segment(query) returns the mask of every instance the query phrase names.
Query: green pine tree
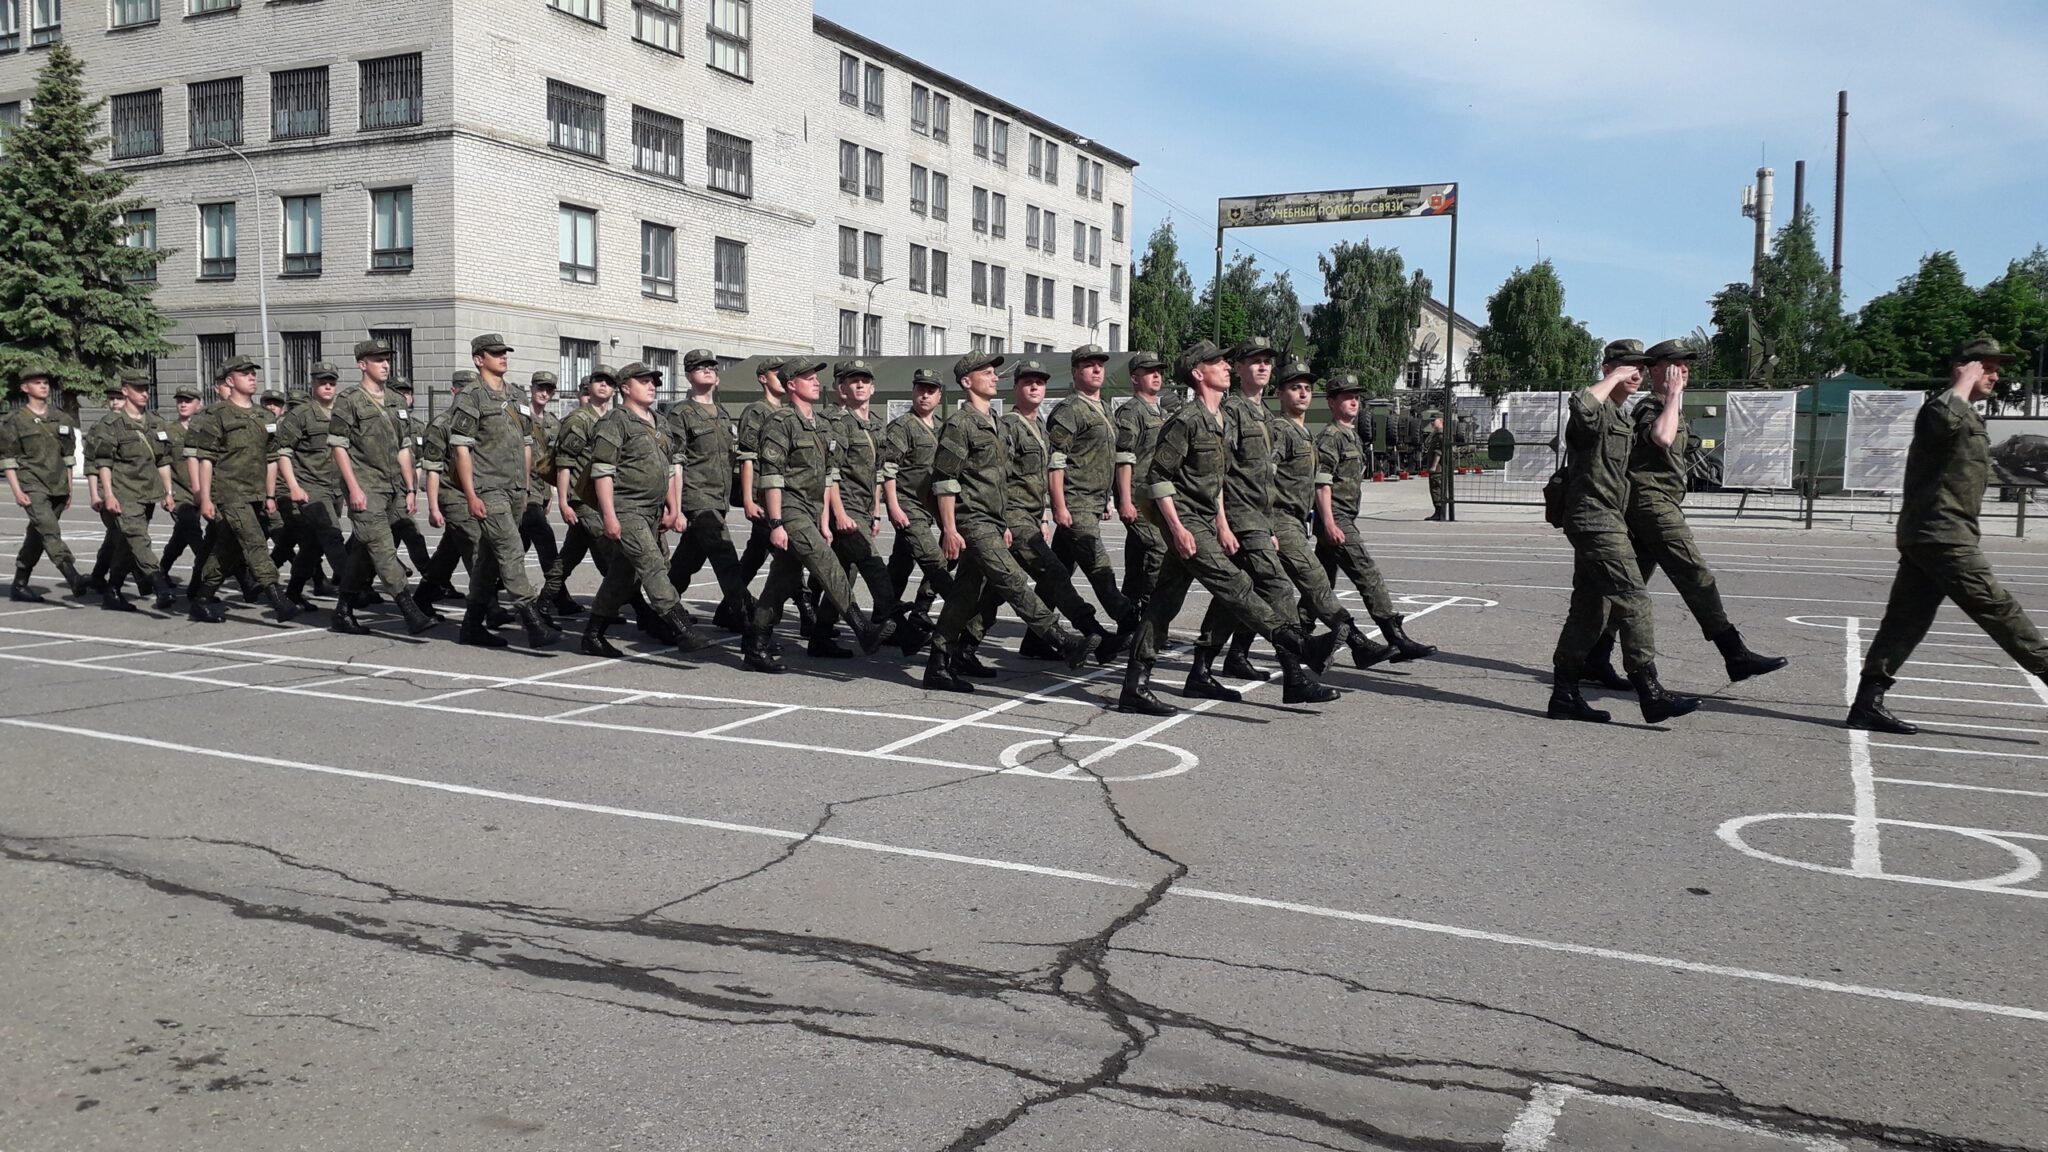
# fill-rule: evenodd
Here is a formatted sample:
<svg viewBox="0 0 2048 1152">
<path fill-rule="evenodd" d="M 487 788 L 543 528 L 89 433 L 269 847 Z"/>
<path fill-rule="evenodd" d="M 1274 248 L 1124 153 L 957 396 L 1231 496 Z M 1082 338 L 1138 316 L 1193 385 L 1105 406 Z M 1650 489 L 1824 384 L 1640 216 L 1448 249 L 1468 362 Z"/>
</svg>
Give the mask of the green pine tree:
<svg viewBox="0 0 2048 1152">
<path fill-rule="evenodd" d="M 94 154 L 101 142 L 99 118 L 104 101 L 87 102 L 82 81 L 83 65 L 63 41 L 57 42 L 40 72 L 31 110 L 20 129 L 10 134 L 5 162 L 0 164 L 0 331 L 6 334 L 0 349 L 0 375 L 11 383 L 15 369 L 26 360 L 52 364 L 62 385 L 75 393 L 97 389 L 125 367 L 173 351 L 163 337 L 171 322 L 152 303 L 153 281 L 138 279 L 151 271 L 164 253 L 126 245 L 133 232 L 123 214 L 140 203 L 126 196 L 131 178 L 100 164 Z"/>
</svg>

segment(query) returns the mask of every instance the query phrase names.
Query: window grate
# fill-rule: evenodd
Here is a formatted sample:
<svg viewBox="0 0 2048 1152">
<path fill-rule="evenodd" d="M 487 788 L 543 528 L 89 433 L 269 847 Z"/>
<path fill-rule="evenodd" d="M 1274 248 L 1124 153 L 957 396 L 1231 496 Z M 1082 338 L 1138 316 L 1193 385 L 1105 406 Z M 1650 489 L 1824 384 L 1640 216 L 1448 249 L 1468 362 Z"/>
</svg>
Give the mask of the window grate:
<svg viewBox="0 0 2048 1152">
<path fill-rule="evenodd" d="M 547 112 L 550 125 L 550 144 L 555 148 L 600 159 L 604 158 L 604 98 L 602 94 L 551 79 L 547 85 Z"/>
<path fill-rule="evenodd" d="M 272 73 L 272 139 L 280 140 L 321 137 L 329 132 L 329 69 L 324 66 Z"/>
<path fill-rule="evenodd" d="M 190 146 L 195 150 L 219 143 L 239 145 L 243 142 L 242 129 L 243 97 L 242 79 L 238 77 L 188 84 L 190 135 Z"/>
<path fill-rule="evenodd" d="M 283 356 L 283 381 L 286 387 L 294 389 L 310 385 L 313 366 L 321 360 L 321 332 L 279 332 Z"/>
<path fill-rule="evenodd" d="M 114 96 L 111 101 L 110 114 L 112 159 L 121 159 L 159 155 L 163 152 L 162 113 L 162 94 L 160 90 Z"/>
<path fill-rule="evenodd" d="M 707 164 L 709 172 L 709 187 L 741 197 L 752 197 L 751 141 L 715 130 L 707 130 Z"/>
<path fill-rule="evenodd" d="M 367 131 L 420 125 L 423 121 L 422 70 L 421 55 L 410 54 L 363 61 L 360 66 L 361 129 Z"/>
<path fill-rule="evenodd" d="M 563 337 L 559 339 L 558 350 L 560 372 L 558 378 L 564 387 L 578 387 L 596 369 L 597 341 Z"/>
<path fill-rule="evenodd" d="M 636 170 L 681 183 L 683 179 L 684 125 L 681 119 L 635 105 L 632 111 L 633 120 L 634 166 Z"/>
<path fill-rule="evenodd" d="M 198 355 L 202 385 L 210 386 L 218 383 L 222 377 L 222 371 L 229 360 L 234 356 L 236 349 L 236 336 L 232 333 L 203 335 L 198 336 Z"/>
<path fill-rule="evenodd" d="M 747 311 L 746 247 L 744 243 L 717 237 L 714 244 L 714 304 L 720 310 Z"/>
</svg>

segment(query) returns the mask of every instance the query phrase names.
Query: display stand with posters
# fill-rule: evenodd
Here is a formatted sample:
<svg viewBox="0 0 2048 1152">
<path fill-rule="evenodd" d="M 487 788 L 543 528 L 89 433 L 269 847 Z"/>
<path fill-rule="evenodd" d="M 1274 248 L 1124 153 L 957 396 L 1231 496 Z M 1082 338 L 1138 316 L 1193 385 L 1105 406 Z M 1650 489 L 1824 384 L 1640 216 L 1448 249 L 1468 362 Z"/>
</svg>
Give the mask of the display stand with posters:
<svg viewBox="0 0 2048 1152">
<path fill-rule="evenodd" d="M 1906 455 L 1910 446 L 1915 420 L 1925 400 L 1919 392 L 1887 390 L 1858 390 L 1849 392 L 1846 441 L 1843 468 L 1843 487 L 1845 491 L 1900 493 L 1904 489 Z"/>
<path fill-rule="evenodd" d="M 1728 489 L 1790 490 L 1793 486 L 1798 390 L 1776 391 L 1739 391 L 1726 394 L 1726 424 L 1722 487 Z"/>
</svg>

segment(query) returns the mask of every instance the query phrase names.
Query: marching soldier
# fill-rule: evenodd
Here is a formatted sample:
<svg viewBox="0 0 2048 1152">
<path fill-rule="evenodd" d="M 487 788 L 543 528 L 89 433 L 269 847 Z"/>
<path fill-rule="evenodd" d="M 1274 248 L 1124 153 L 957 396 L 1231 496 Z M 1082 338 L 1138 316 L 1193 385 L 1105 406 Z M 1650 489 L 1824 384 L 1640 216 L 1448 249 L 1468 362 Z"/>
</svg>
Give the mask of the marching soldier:
<svg viewBox="0 0 2048 1152">
<path fill-rule="evenodd" d="M 938 596 L 950 597 L 954 580 L 937 542 L 937 528 L 926 505 L 937 444 L 936 415 L 943 387 L 936 373 L 920 367 L 913 374 L 910 411 L 890 423 L 884 436 L 883 495 L 896 536 L 889 562 L 889 577 L 899 590 L 907 589 L 913 566 L 921 573 L 921 582 L 913 613 L 930 625 L 930 607 Z"/>
<path fill-rule="evenodd" d="M 512 609 L 524 627 L 531 647 L 551 646 L 561 634 L 537 609 L 536 592 L 526 574 L 518 530 L 531 469 L 531 443 L 504 381 L 512 348 L 496 333 L 472 337 L 472 359 L 480 378 L 478 386 L 465 390 L 452 406 L 449 428 L 450 469 L 477 524 L 477 540 L 470 567 L 471 579 L 458 643 L 489 647 L 503 646 L 504 641 L 486 628 L 500 582 L 513 599 Z"/>
<path fill-rule="evenodd" d="M 612 369 L 598 365 L 580 383 L 580 406 L 559 422 L 549 451 L 555 470 L 555 488 L 559 512 L 565 525 L 564 539 L 555 564 L 546 571 L 540 603 L 553 604 L 574 600 L 566 591 L 566 582 L 587 554 L 595 559 L 602 577 L 606 560 L 593 548 L 595 535 L 602 525 L 595 509 L 578 495 L 589 466 L 590 434 L 596 423 L 612 410 L 618 387 Z"/>
<path fill-rule="evenodd" d="M 23 399 L 0 420 L 0 473 L 4 473 L 15 504 L 23 509 L 29 522 L 17 558 L 10 600 L 40 603 L 43 597 L 28 584 L 36 563 L 47 553 L 66 581 L 73 596 L 80 595 L 87 586 L 63 537 L 59 520 L 71 502 L 71 471 L 76 461 L 77 433 L 71 417 L 51 402 L 54 372 L 46 366 L 31 364 L 19 369 L 16 382 Z"/>
<path fill-rule="evenodd" d="M 1004 356 L 971 351 L 955 361 L 953 372 L 968 398 L 940 427 L 931 488 L 944 555 L 961 563 L 954 588 L 939 619 L 923 682 L 927 689 L 972 693 L 974 687 L 963 678 L 955 655 L 971 651 L 972 640 L 964 647 L 960 640 L 983 611 L 985 593 L 1008 603 L 1027 626 L 1057 651 L 1071 669 L 1086 661 L 1088 637 L 1063 630 L 1052 610 L 1039 598 L 1012 551 L 1007 480 L 1010 464 L 1006 439 L 991 411 Z"/>
<path fill-rule="evenodd" d="M 1652 394 L 1634 408 L 1626 521 L 1638 566 L 1645 583 L 1661 565 L 1708 639 L 1720 650 L 1731 684 L 1786 667 L 1787 659 L 1753 653 L 1727 616 L 1715 578 L 1693 538 L 1681 506 L 1688 486 L 1685 453 L 1690 439 L 1682 411 L 1691 363 L 1702 354 L 1677 340 L 1664 341 L 1648 350 Z M 1616 630 L 1606 628 L 1586 664 L 1587 679 L 1624 691 L 1631 685 L 1616 674 L 1610 661 Z"/>
<path fill-rule="evenodd" d="M 1282 615 L 1257 593 L 1249 576 L 1231 561 L 1220 540 L 1227 512 L 1226 476 L 1231 467 L 1221 408 L 1232 376 L 1227 353 L 1206 339 L 1180 353 L 1178 375 L 1194 387 L 1194 398 L 1182 404 L 1162 426 L 1147 477 L 1150 513 L 1169 545 L 1139 636 L 1127 663 L 1119 710 L 1163 717 L 1176 711 L 1153 695 L 1149 683 L 1152 667 L 1191 584 L 1198 579 L 1224 611 L 1265 637 L 1277 650 L 1284 675 L 1284 700 L 1289 703 L 1317 703 L 1336 699 L 1337 692 L 1321 684 L 1303 661 L 1306 654 L 1303 632 L 1290 613 Z"/>
<path fill-rule="evenodd" d="M 370 631 L 353 615 L 356 599 L 376 577 L 401 611 L 409 635 L 423 634 L 437 622 L 420 608 L 409 590 L 406 571 L 398 559 L 394 523 L 416 512 L 417 502 L 410 436 L 389 410 L 396 400 L 387 387 L 391 376 L 392 349 L 386 340 L 374 338 L 358 342 L 353 349 L 360 375 L 358 384 L 338 396 L 328 416 L 327 445 L 339 486 L 347 501 L 352 530 L 339 578 L 329 629 L 340 634 L 359 635 Z"/>
<path fill-rule="evenodd" d="M 130 368 L 122 371 L 117 391 L 109 395 L 108 412 L 87 436 L 87 461 L 99 483 L 101 516 L 114 547 L 102 603 L 104 609 L 131 612 L 138 610 L 124 595 L 123 585 L 131 573 L 154 589 L 159 607 L 169 607 L 171 592 L 150 537 L 149 524 L 157 507 L 171 511 L 172 442 L 163 419 L 149 408 L 149 372 Z"/>
<path fill-rule="evenodd" d="M 174 393 L 176 419 L 165 422 L 164 431 L 168 434 L 172 448 L 172 483 L 174 507 L 171 535 L 162 552 L 160 569 L 174 590 L 179 582 L 171 575 L 174 564 L 188 549 L 197 550 L 203 537 L 204 523 L 198 512 L 195 494 L 192 490 L 190 472 L 185 465 L 184 444 L 191 422 L 202 409 L 203 397 L 199 390 L 190 386 L 181 386 Z M 167 610 L 173 606 L 159 593 L 157 607 Z"/>
<path fill-rule="evenodd" d="M 763 420 L 755 456 L 757 496 L 775 555 L 749 631 L 743 642 L 745 665 L 759 672 L 785 672 L 774 633 L 787 599 L 801 600 L 806 570 L 823 586 L 826 600 L 819 613 L 819 623 L 828 629 L 838 613 L 846 617 L 864 654 L 871 654 L 880 644 L 880 626 L 854 604 L 846 576 L 831 548 L 830 527 L 823 523 L 829 492 L 836 482 L 831 473 L 831 430 L 816 412 L 821 392 L 818 374 L 827 366 L 821 362 L 792 359 L 779 367 L 786 404 L 777 405 Z"/>
<path fill-rule="evenodd" d="M 552 448 L 561 421 L 552 412 L 558 377 L 552 372 L 538 371 L 530 376 L 529 407 L 523 414 L 532 443 L 532 466 L 525 509 L 520 520 L 520 532 L 523 545 L 532 551 L 542 574 L 552 571 L 558 557 L 557 543 L 548 518 L 549 508 L 556 502 L 555 477 Z M 553 615 L 572 616 L 583 612 L 583 607 L 564 591 L 542 601 Z"/>
<path fill-rule="evenodd" d="M 406 375 L 394 372 L 386 388 L 397 399 L 388 409 L 398 427 L 399 441 L 411 450 L 414 468 L 405 478 L 416 494 L 424 481 L 419 465 L 424 439 L 424 425 L 413 418 L 414 386 Z M 392 529 L 394 542 L 405 549 L 415 568 L 424 572 L 431 558 L 424 536 L 419 529 L 415 512 L 410 512 L 393 520 Z M 376 593 L 365 590 L 369 603 L 376 603 Z"/>
<path fill-rule="evenodd" d="M 1907 460 L 1904 491 L 1896 533 L 1900 561 L 1883 618 L 1864 661 L 1859 688 L 1847 720 L 1849 728 L 1903 735 L 1916 734 L 1918 727 L 1891 714 L 1884 704 L 1885 693 L 1932 624 L 1943 598 L 1953 601 L 2024 670 L 2048 682 L 2048 641 L 1994 575 L 1981 547 L 1978 519 L 1991 468 L 1984 422 L 1973 405 L 1992 395 L 2004 364 L 2013 358 L 1991 337 L 1981 336 L 1964 341 L 1952 357 L 1950 387 L 1927 401 L 1917 417 Z"/>
<path fill-rule="evenodd" d="M 475 385 L 479 378 L 473 369 L 461 369 L 452 374 L 449 387 L 451 406 L 443 409 L 427 423 L 420 440 L 420 462 L 430 525 L 443 532 L 428 562 L 421 568 L 414 601 L 425 611 L 432 613 L 437 602 L 454 596 L 451 580 L 457 566 L 467 567 L 474 544 L 474 526 L 460 492 L 446 474 L 447 430 L 453 399 L 466 387 Z"/>
<path fill-rule="evenodd" d="M 303 611 L 313 607 L 303 598 L 307 583 L 316 576 L 323 556 L 337 575 L 345 571 L 347 548 L 340 526 L 342 514 L 341 486 L 330 439 L 332 411 L 338 388 L 338 368 L 323 361 L 312 367 L 309 400 L 286 412 L 276 431 L 279 475 L 284 484 L 292 513 L 286 521 L 294 526 L 297 547 L 286 597 Z"/>
<path fill-rule="evenodd" d="M 1553 656 L 1553 689 L 1547 708 L 1548 717 L 1605 723 L 1611 715 L 1588 705 L 1579 690 L 1580 677 L 1607 621 L 1617 623 L 1626 667 L 1646 722 L 1656 723 L 1697 710 L 1699 699 L 1668 693 L 1657 679 L 1653 613 L 1627 530 L 1628 468 L 1633 438 L 1620 406 L 1640 385 L 1648 358 L 1638 340 L 1617 340 L 1604 348 L 1601 381 L 1572 394 L 1565 430 L 1567 451 L 1564 530 L 1575 552 L 1571 605 Z"/>
<path fill-rule="evenodd" d="M 270 413 L 256 405 L 258 363 L 245 356 L 234 356 L 222 367 L 226 399 L 196 416 L 186 438 L 185 453 L 201 515 L 208 521 L 204 563 L 189 589 L 189 618 L 194 622 L 221 623 L 227 616 L 212 596 L 224 579 L 246 567 L 252 572 L 255 593 L 268 601 L 278 622 L 292 620 L 300 610 L 284 598 L 258 514 L 268 501 L 264 494 L 274 474 Z"/>
<path fill-rule="evenodd" d="M 792 357 L 787 361 L 765 360 L 757 368 L 757 381 L 761 389 L 761 396 L 744 408 L 738 424 L 736 445 L 742 511 L 750 526 L 749 537 L 740 558 L 741 573 L 750 584 L 773 551 L 768 539 L 774 530 L 766 524 L 767 512 L 760 500 L 758 457 L 761 436 L 768 422 L 784 405 L 788 368 L 801 358 Z M 809 631 L 811 608 L 800 594 L 799 607 L 805 634 Z"/>
<path fill-rule="evenodd" d="M 1440 522 L 1449 519 L 1447 470 L 1451 465 L 1451 457 L 1445 433 L 1445 422 L 1441 413 L 1433 410 L 1424 414 L 1427 424 L 1421 444 L 1422 468 L 1427 471 L 1433 512 L 1426 520 Z"/>
<path fill-rule="evenodd" d="M 1046 423 L 1052 453 L 1048 479 L 1053 523 L 1051 549 L 1065 570 L 1083 572 L 1105 614 L 1117 623 L 1116 649 L 1122 647 L 1137 622 L 1137 614 L 1118 586 L 1115 571 L 1100 537 L 1100 526 L 1115 477 L 1116 430 L 1101 395 L 1110 353 L 1091 343 L 1070 353 L 1073 393 L 1055 409 Z"/>
<path fill-rule="evenodd" d="M 1403 616 L 1396 613 L 1382 577 L 1356 525 L 1363 479 L 1370 456 L 1355 426 L 1363 387 L 1354 375 L 1340 372 L 1331 378 L 1325 390 L 1333 422 L 1317 436 L 1317 557 L 1332 585 L 1339 568 L 1352 580 L 1385 639 L 1393 647 L 1392 660 L 1397 663 L 1433 656 L 1438 648 L 1414 641 L 1407 635 Z"/>
<path fill-rule="evenodd" d="M 1273 527 L 1277 553 L 1284 571 L 1300 590 L 1304 617 L 1322 620 L 1336 638 L 1347 645 L 1359 670 L 1381 663 L 1395 653 L 1391 647 L 1374 641 L 1357 628 L 1353 619 L 1334 594 L 1329 574 L 1317 558 L 1306 525 L 1318 515 L 1319 476 L 1323 475 L 1315 440 L 1307 427 L 1306 416 L 1315 391 L 1313 373 L 1308 364 L 1298 360 L 1285 366 L 1278 375 L 1281 415 L 1269 423 L 1273 433 L 1275 470 Z M 1324 660 L 1318 674 L 1328 667 Z"/>
<path fill-rule="evenodd" d="M 1159 403 L 1166 363 L 1151 351 L 1134 352 L 1129 364 L 1133 396 L 1116 412 L 1115 471 L 1117 514 L 1126 527 L 1125 572 L 1121 593 L 1141 615 L 1157 583 L 1166 548 L 1158 527 L 1151 519 L 1147 480 L 1158 435 L 1166 417 Z"/>
<path fill-rule="evenodd" d="M 591 428 L 589 471 L 585 481 L 588 501 L 598 512 L 607 569 L 582 636 L 581 649 L 587 655 L 619 658 L 625 655 L 604 636 L 636 585 L 676 637 L 674 644 L 686 653 L 712 643 L 696 626 L 669 579 L 667 557 L 662 546 L 662 531 L 683 529 L 679 456 L 675 441 L 652 410 L 662 377 L 660 370 L 636 361 L 618 370 L 621 403 Z"/>
<path fill-rule="evenodd" d="M 710 349 L 692 349 L 682 359 L 691 394 L 667 412 L 668 432 L 675 442 L 681 473 L 680 508 L 684 523 L 669 569 L 669 579 L 678 592 L 687 588 L 708 561 L 722 593 L 713 623 L 729 631 L 744 632 L 753 602 L 726 524 L 735 468 L 736 427 L 718 400 L 719 360 Z"/>
<path fill-rule="evenodd" d="M 898 584 L 892 579 L 887 562 L 875 551 L 873 542 L 879 528 L 883 441 L 888 433 L 882 416 L 871 409 L 874 379 L 865 359 L 842 362 L 834 371 L 839 404 L 829 418 L 835 423 L 837 485 L 833 488 L 833 548 L 850 580 L 857 571 L 871 596 L 873 618 L 879 622 L 897 619 L 904 611 Z M 898 624 L 898 644 L 907 658 L 930 639 L 930 631 L 919 619 Z M 828 656 L 851 655 L 832 638 L 834 629 L 814 623 L 810 654 Z"/>
</svg>

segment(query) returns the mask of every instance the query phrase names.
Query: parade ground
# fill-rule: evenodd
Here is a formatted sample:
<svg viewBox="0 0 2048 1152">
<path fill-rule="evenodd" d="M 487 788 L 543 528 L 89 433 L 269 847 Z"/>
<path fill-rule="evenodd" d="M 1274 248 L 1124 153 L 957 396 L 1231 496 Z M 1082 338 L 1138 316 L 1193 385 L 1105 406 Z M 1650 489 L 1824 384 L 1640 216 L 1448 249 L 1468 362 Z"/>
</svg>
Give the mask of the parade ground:
<svg viewBox="0 0 2048 1152">
<path fill-rule="evenodd" d="M 998 626 L 1000 678 L 970 697 L 924 693 L 919 659 L 810 660 L 786 621 L 787 675 L 741 670 L 736 638 L 684 658 L 619 628 L 625 662 L 579 655 L 575 619 L 554 651 L 458 647 L 452 622 L 415 641 L 378 613 L 373 637 L 331 635 L 324 612 L 278 627 L 229 594 L 229 624 L 102 612 L 94 598 L 0 607 L 0 1150 L 571 1149 L 1417 1149 L 1596 1150 L 2048 1149 L 2048 693 L 1950 607 L 1889 699 L 1920 736 L 1853 734 L 1841 724 L 1897 555 L 1881 516 L 1804 532 L 1786 519 L 1702 518 L 1694 526 L 1746 639 L 1792 667 L 1736 686 L 1663 578 L 1652 581 L 1664 683 L 1710 697 L 1698 714 L 1651 729 L 1627 697 L 1589 688 L 1607 727 L 1545 720 L 1549 661 L 1570 588 L 1570 549 L 1533 508 L 1467 506 L 1456 525 L 1426 524 L 1423 484 L 1369 486 L 1361 525 L 1430 661 L 1329 673 L 1343 698 L 1312 710 L 1281 705 L 1278 677 L 1163 720 L 1114 711 L 1121 668 L 1018 660 L 1014 619 Z M 2039 620 L 2048 617 L 2048 545 L 1996 536 L 1985 543 L 1998 574 Z M 1154 684 L 1173 703 L 1204 598 L 1194 595 Z M 99 524 L 80 506 L 65 520 L 88 561 Z M 0 552 L 17 549 L 24 521 L 6 510 Z M 715 587 L 686 592 L 707 618 Z"/>
</svg>

